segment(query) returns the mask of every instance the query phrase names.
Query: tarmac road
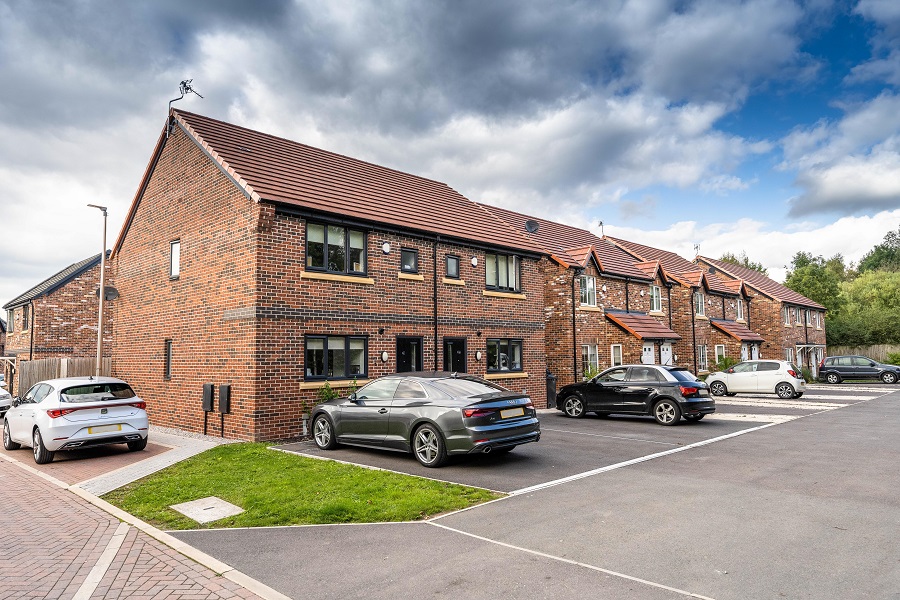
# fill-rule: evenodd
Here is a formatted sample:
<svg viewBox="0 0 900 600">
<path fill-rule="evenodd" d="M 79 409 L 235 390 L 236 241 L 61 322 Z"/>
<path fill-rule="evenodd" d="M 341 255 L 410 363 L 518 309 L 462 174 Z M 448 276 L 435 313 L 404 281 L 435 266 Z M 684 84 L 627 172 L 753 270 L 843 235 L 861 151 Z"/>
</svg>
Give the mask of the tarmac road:
<svg viewBox="0 0 900 600">
<path fill-rule="evenodd" d="M 564 478 L 554 484 L 423 523 L 328 526 L 243 530 L 172 532 L 180 538 L 293 598 L 396 598 L 419 597 L 490 598 L 596 598 L 641 599 L 699 597 L 716 599 L 783 598 L 900 599 L 900 391 L 882 395 L 897 388 L 855 388 L 836 386 L 810 390 L 807 411 L 784 405 L 779 412 L 790 420 L 743 423 L 743 434 L 700 445 L 681 445 L 682 450 L 639 462 L 627 462 L 577 478 Z M 773 417 L 769 397 L 737 397 L 742 403 L 727 411 L 725 421 Z M 589 439 L 594 456 L 615 455 L 620 442 L 630 449 L 620 456 L 632 456 L 633 440 L 572 435 L 580 449 Z M 560 445 L 552 463 L 565 464 L 564 446 Z M 693 426 L 656 429 L 686 432 L 701 431 Z M 575 462 L 584 461 L 582 447 Z M 655 446 L 645 456 L 660 452 Z"/>
</svg>

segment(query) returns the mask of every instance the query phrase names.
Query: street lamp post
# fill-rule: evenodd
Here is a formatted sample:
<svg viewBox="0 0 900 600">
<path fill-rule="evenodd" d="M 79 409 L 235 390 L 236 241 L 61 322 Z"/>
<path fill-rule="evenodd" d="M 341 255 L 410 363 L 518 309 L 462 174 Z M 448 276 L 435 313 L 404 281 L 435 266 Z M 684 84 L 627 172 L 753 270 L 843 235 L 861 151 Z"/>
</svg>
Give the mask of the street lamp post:
<svg viewBox="0 0 900 600">
<path fill-rule="evenodd" d="M 100 273 L 99 306 L 97 348 L 95 371 L 95 376 L 99 378 L 101 376 L 102 360 L 103 334 L 103 319 L 105 292 L 105 267 L 106 245 L 107 215 L 107 207 L 91 204 L 86 205 L 98 209 L 103 213 L 103 242 L 101 254 Z"/>
</svg>

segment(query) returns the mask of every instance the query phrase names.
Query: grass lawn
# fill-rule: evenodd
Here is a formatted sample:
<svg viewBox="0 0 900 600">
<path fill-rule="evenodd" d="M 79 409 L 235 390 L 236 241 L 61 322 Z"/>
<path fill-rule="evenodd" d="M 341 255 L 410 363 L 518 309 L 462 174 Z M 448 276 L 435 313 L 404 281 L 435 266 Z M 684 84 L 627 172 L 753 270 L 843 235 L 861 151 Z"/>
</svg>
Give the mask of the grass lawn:
<svg viewBox="0 0 900 600">
<path fill-rule="evenodd" d="M 412 521 L 478 504 L 502 496 L 486 490 L 297 456 L 271 450 L 264 443 L 242 443 L 219 446 L 103 496 L 107 501 L 162 529 L 183 529 L 367 522 Z M 245 509 L 244 513 L 201 526 L 168 506 L 208 497 L 216 496 Z"/>
</svg>

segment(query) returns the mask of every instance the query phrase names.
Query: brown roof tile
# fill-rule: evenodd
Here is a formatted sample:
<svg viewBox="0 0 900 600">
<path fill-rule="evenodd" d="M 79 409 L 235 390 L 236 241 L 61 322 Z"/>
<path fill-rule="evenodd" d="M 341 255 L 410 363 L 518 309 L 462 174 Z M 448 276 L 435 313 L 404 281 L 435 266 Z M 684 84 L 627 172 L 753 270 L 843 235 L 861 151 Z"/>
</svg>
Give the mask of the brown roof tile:
<svg viewBox="0 0 900 600">
<path fill-rule="evenodd" d="M 454 239 L 543 254 L 543 250 L 526 236 L 525 232 L 515 230 L 478 204 L 466 198 L 445 184 L 192 113 L 172 110 L 176 121 L 226 170 L 251 197 L 319 212 L 445 236 Z"/>
<path fill-rule="evenodd" d="M 757 271 L 745 267 L 706 257 L 697 258 L 733 277 L 740 280 L 767 296 L 779 301 L 824 310 L 825 307 L 790 289 Z"/>
<path fill-rule="evenodd" d="M 726 294 L 733 295 L 737 292 L 726 286 L 722 280 L 715 276 L 707 273 L 705 278 L 701 278 L 696 275 L 698 269 L 696 264 L 675 253 L 626 240 L 609 236 L 604 237 L 618 246 L 629 252 L 642 261 L 658 261 L 663 267 L 665 272 L 677 280 L 684 281 L 690 281 L 690 285 L 698 286 L 702 283 L 711 291 Z"/>
<path fill-rule="evenodd" d="M 645 273 L 636 267 L 634 259 L 628 254 L 609 242 L 586 230 L 548 220 L 526 215 L 513 211 L 489 205 L 483 204 L 481 206 L 517 230 L 524 231 L 526 221 L 533 220 L 539 224 L 538 230 L 530 235 L 534 241 L 542 246 L 546 252 L 572 267 L 585 265 L 569 253 L 593 246 L 601 263 L 603 272 L 614 275 L 644 279 L 650 279 Z"/>
<path fill-rule="evenodd" d="M 742 342 L 753 341 L 762 342 L 766 340 L 758 334 L 748 329 L 745 325 L 732 321 L 716 319 L 710 319 L 710 323 L 715 327 L 734 338 Z"/>
<path fill-rule="evenodd" d="M 682 337 L 652 317 L 643 313 L 608 311 L 605 313 L 607 318 L 635 336 L 640 339 L 662 339 L 677 340 Z"/>
</svg>

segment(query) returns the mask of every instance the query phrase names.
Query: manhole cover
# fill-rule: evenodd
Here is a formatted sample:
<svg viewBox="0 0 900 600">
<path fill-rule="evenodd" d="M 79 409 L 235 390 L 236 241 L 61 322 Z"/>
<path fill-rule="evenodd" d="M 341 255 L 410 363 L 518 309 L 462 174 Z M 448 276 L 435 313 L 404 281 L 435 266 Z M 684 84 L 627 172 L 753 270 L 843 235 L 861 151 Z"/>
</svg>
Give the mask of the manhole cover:
<svg viewBox="0 0 900 600">
<path fill-rule="evenodd" d="M 180 504 L 172 505 L 171 508 L 200 523 L 207 523 L 231 516 L 237 515 L 245 511 L 241 508 L 217 497 L 208 497 L 202 499 Z"/>
</svg>

